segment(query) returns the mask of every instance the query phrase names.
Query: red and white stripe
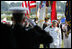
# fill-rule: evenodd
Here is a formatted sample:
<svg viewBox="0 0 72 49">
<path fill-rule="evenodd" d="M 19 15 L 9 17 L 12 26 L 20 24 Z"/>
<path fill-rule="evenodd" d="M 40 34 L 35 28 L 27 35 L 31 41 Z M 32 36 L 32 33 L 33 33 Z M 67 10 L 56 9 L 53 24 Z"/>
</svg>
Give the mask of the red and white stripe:
<svg viewBox="0 0 72 49">
<path fill-rule="evenodd" d="M 36 1 L 30 1 L 30 8 L 35 8 L 36 6 Z"/>
<path fill-rule="evenodd" d="M 31 13 L 29 12 L 30 10 L 29 6 L 27 5 L 29 5 L 27 1 L 23 1 L 22 4 L 23 9 L 24 8 L 28 8 L 29 9 L 25 12 L 28 12 L 25 14 L 27 14 Z"/>
<path fill-rule="evenodd" d="M 22 3 L 22 7 L 28 8 L 27 14 L 31 13 L 30 12 L 30 9 L 33 8 L 37 7 L 36 6 L 36 1 L 23 1 Z"/>
</svg>

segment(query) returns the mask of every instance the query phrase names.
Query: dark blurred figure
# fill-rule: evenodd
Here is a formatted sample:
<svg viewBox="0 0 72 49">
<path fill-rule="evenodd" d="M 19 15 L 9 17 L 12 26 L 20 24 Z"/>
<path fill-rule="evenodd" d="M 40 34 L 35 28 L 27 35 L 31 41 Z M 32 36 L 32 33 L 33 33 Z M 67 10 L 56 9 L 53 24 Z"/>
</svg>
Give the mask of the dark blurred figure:
<svg viewBox="0 0 72 49">
<path fill-rule="evenodd" d="M 49 20 L 48 16 L 47 18 L 46 16 L 45 21 L 43 25 L 43 29 L 44 29 L 51 24 L 48 24 Z M 42 43 L 44 44 L 44 48 L 48 48 L 46 47 L 50 48 L 49 45 L 49 43 Z"/>
<path fill-rule="evenodd" d="M 60 24 L 61 31 L 62 37 L 62 41 L 63 39 L 63 33 L 62 24 Z"/>
<path fill-rule="evenodd" d="M 32 28 L 27 30 L 25 29 L 25 25 L 23 24 L 25 19 L 24 10 L 26 10 L 24 8 L 13 8 L 13 17 L 12 18 L 13 23 L 9 30 L 6 30 L 7 31 L 6 34 L 8 34 L 9 33 L 9 36 L 7 35 L 8 37 L 5 38 L 8 38 L 9 40 L 7 40 L 7 43 L 5 44 L 4 42 L 2 46 L 3 46 L 2 48 L 40 48 L 35 46 L 34 46 L 42 43 L 52 43 L 53 40 L 52 37 L 49 34 L 46 34 L 46 32 L 36 25 L 33 25 L 33 22 L 31 22 L 31 20 L 28 19 L 27 20 L 29 20 L 30 23 L 34 26 Z M 6 46 L 6 44 L 8 44 L 8 47 L 5 47 Z M 2 33 L 6 31 L 4 31 Z M 8 41 L 10 42 L 8 43 Z M 3 24 L 2 24 L 3 25 Z M 4 27 L 3 27 L 4 28 Z M 7 27 L 6 27 L 7 28 Z M 4 36 L 5 37 L 5 36 Z M 6 40 L 6 39 L 5 40 Z M 5 41 L 6 42 L 6 41 Z"/>
<path fill-rule="evenodd" d="M 0 41 L 1 39 L 1 44 L 0 42 L 1 48 L 10 48 L 9 44 L 10 45 L 9 39 L 10 29 L 11 27 L 9 25 L 1 23 L 1 35 L 0 33 L 1 36 Z"/>
<path fill-rule="evenodd" d="M 58 23 L 57 21 L 57 27 L 61 28 L 60 27 L 60 21 L 61 20 L 57 19 Z"/>
<path fill-rule="evenodd" d="M 48 25 L 49 18 L 45 18 L 45 21 L 43 25 L 43 29 L 45 29 L 49 24 Z"/>
</svg>

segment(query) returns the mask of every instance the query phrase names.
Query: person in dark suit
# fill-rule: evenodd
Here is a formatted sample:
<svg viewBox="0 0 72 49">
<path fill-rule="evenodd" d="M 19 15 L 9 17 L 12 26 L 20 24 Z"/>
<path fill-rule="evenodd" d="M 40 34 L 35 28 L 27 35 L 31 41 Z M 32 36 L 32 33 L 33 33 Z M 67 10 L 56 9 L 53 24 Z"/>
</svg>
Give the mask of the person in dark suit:
<svg viewBox="0 0 72 49">
<path fill-rule="evenodd" d="M 45 23 L 43 25 L 43 29 L 45 29 L 49 24 L 48 25 L 49 18 L 45 18 Z"/>
<path fill-rule="evenodd" d="M 43 43 L 52 43 L 53 39 L 50 35 L 51 34 L 47 35 L 49 34 L 45 34 L 47 33 L 43 30 L 33 22 L 29 19 L 24 16 L 24 11 L 27 9 L 23 8 L 19 7 L 20 8 L 17 7 L 10 10 L 14 11 L 13 12 L 12 16 L 13 15 L 12 19 L 13 23 L 13 24 L 10 28 L 10 33 L 8 37 L 10 39 L 8 41 L 10 42 L 8 46 L 10 46 L 5 48 L 40 48 L 35 46 L 36 45 Z M 27 30 L 26 31 L 24 24 L 23 26 L 23 22 L 25 18 L 29 21 L 32 26 L 32 28 Z"/>
<path fill-rule="evenodd" d="M 47 16 L 45 19 L 45 23 L 43 25 L 43 29 L 44 29 L 49 26 L 50 26 L 50 23 L 47 22 L 49 22 L 49 18 Z M 48 48 L 46 47 L 50 48 L 49 44 L 50 45 L 49 43 L 43 43 L 44 47 L 44 48 Z"/>
</svg>

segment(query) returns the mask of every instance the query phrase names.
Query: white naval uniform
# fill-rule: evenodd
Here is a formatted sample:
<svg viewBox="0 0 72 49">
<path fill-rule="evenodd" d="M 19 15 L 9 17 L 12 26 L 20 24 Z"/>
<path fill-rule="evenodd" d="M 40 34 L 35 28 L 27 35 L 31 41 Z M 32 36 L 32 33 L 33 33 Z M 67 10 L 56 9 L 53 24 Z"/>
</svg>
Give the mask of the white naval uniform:
<svg viewBox="0 0 72 49">
<path fill-rule="evenodd" d="M 71 48 L 71 34 L 70 32 L 67 40 L 67 44 L 68 42 L 67 46 L 68 45 L 67 48 Z"/>
<path fill-rule="evenodd" d="M 48 31 L 53 38 L 53 43 L 50 44 L 50 48 L 61 48 L 62 39 L 61 36 L 61 29 L 57 27 L 53 28 L 55 27 L 51 28 L 47 27 L 44 29 L 47 33 Z"/>
</svg>

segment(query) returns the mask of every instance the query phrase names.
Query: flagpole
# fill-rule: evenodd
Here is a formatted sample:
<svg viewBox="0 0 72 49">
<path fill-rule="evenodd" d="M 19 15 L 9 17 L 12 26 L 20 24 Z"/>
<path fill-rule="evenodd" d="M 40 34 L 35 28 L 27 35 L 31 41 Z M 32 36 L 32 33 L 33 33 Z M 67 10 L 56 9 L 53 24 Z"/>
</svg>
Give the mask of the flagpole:
<svg viewBox="0 0 72 49">
<path fill-rule="evenodd" d="M 46 6 L 46 18 L 47 16 L 48 10 Z"/>
<path fill-rule="evenodd" d="M 46 18 L 47 16 L 47 6 L 45 4 L 46 8 Z M 46 3 L 47 5 L 47 0 Z"/>
<path fill-rule="evenodd" d="M 39 18 L 37 16 L 37 1 L 36 3 L 36 18 Z M 36 20 L 37 20 L 38 19 L 36 19 Z"/>
<path fill-rule="evenodd" d="M 28 15 L 30 19 L 31 8 L 30 10 L 30 2 L 28 1 L 29 10 L 29 14 Z"/>
<path fill-rule="evenodd" d="M 45 1 L 48 2 L 48 7 L 46 6 L 46 17 L 48 17 L 47 13 L 48 15 L 48 8 L 50 6 L 50 1 Z"/>
</svg>

